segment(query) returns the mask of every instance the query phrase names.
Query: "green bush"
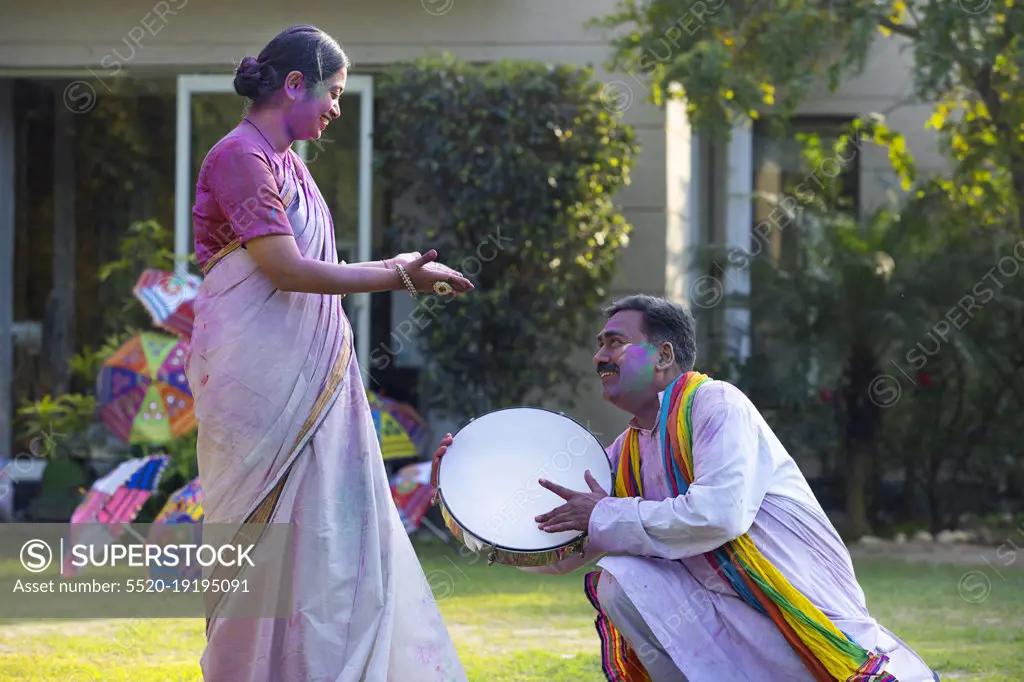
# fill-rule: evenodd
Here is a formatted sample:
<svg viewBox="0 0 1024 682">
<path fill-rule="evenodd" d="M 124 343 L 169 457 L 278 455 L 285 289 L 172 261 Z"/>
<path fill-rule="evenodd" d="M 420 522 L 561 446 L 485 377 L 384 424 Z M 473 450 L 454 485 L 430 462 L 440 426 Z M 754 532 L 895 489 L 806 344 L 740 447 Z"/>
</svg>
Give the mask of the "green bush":
<svg viewBox="0 0 1024 682">
<path fill-rule="evenodd" d="M 431 359 L 435 382 L 428 394 L 434 404 L 462 416 L 524 402 L 553 386 L 574 397 L 580 375 L 570 356 L 583 344 L 591 344 L 597 307 L 607 298 L 620 250 L 628 241 L 629 226 L 612 201 L 614 193 L 629 183 L 629 168 L 638 150 L 632 129 L 610 114 L 601 103 L 601 86 L 589 68 L 505 61 L 486 65 L 470 65 L 446 56 L 397 65 L 379 80 L 382 127 L 377 142 L 380 163 L 397 207 L 411 206 L 394 217 L 389 232 L 398 249 L 424 251 L 436 247 L 441 261 L 466 273 L 478 288 L 470 295 L 453 299 L 422 296 L 412 320 L 370 355 L 378 369 L 390 363 L 392 353 L 413 326 Z"/>
</svg>

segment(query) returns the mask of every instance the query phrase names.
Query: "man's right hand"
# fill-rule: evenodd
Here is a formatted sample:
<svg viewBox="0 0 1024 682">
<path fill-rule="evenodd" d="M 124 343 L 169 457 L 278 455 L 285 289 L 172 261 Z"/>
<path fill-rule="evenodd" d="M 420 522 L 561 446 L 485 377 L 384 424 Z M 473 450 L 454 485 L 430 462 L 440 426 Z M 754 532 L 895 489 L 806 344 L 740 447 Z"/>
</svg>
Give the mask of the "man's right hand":
<svg viewBox="0 0 1024 682">
<path fill-rule="evenodd" d="M 438 474 L 441 458 L 445 453 L 447 449 L 453 442 L 453 438 L 451 434 L 447 433 L 440 443 L 438 448 L 434 454 L 430 478 L 431 486 L 436 489 L 438 485 Z"/>
</svg>

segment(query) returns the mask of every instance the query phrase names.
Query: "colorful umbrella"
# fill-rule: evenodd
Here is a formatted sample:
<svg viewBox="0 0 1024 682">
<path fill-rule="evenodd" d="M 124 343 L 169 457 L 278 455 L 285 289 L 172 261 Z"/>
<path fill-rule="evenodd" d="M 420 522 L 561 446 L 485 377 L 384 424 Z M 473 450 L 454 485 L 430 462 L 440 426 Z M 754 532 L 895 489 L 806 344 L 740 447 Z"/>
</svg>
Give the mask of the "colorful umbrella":
<svg viewBox="0 0 1024 682">
<path fill-rule="evenodd" d="M 419 449 L 410 436 L 407 430 L 380 397 L 371 391 L 367 390 L 367 397 L 384 460 L 411 457 L 416 457 L 419 453 Z"/>
<path fill-rule="evenodd" d="M 422 462 L 406 466 L 399 470 L 391 479 L 391 493 L 407 533 L 411 533 L 418 528 L 429 509 L 435 490 L 430 483 L 430 477 L 432 462 Z"/>
<path fill-rule="evenodd" d="M 202 520 L 204 514 L 202 505 L 203 493 L 198 477 L 170 495 L 163 507 L 154 520 L 154 524 L 181 522 L 187 519 L 191 522 L 196 523 Z"/>
<path fill-rule="evenodd" d="M 131 338 L 105 362 L 97 381 L 100 418 L 117 437 L 129 444 L 141 443 L 162 444 L 192 430 L 196 426 L 191 392 L 184 371 L 184 364 L 188 346 L 182 341 L 170 336 L 152 333 L 142 333 Z"/>
<path fill-rule="evenodd" d="M 194 300 L 198 293 L 202 280 L 197 276 L 186 273 L 175 273 L 152 269 L 148 269 L 143 272 L 132 291 L 150 314 L 155 325 L 166 330 L 180 335 L 186 339 L 190 339 L 194 321 Z"/>
<path fill-rule="evenodd" d="M 167 501 L 155 519 L 147 538 L 147 544 L 163 547 L 167 545 L 200 544 L 202 536 L 202 521 L 204 514 L 202 505 L 203 495 L 199 479 L 196 478 L 170 495 Z M 201 576 L 201 566 L 197 564 L 192 566 L 187 565 L 183 557 L 176 561 L 169 558 L 166 562 L 150 562 L 147 566 L 148 577 L 152 579 L 161 579 L 168 583 L 176 580 L 186 588 L 190 586 L 190 581 Z"/>
<path fill-rule="evenodd" d="M 170 518 L 167 522 L 154 526 L 147 540 L 147 544 L 164 548 L 159 559 L 147 562 L 147 577 L 153 580 L 161 580 L 169 587 L 177 581 L 174 589 L 184 592 L 193 591 L 195 586 L 192 582 L 202 577 L 202 565 L 194 560 L 190 562 L 187 555 L 179 554 L 177 549 L 167 549 L 167 545 L 198 545 L 202 543 L 202 524 L 194 521 L 185 513 Z"/>
<path fill-rule="evenodd" d="M 423 417 L 410 405 L 381 395 L 381 401 L 384 407 L 399 423 L 405 430 L 408 436 L 418 451 L 422 452 L 425 448 L 430 436 L 427 423 Z"/>
<path fill-rule="evenodd" d="M 134 459 L 123 462 L 110 472 L 96 481 L 71 516 L 70 544 L 109 544 L 119 539 L 125 529 L 124 525 L 134 520 L 144 504 L 156 489 L 170 456 L 163 454 Z M 72 565 L 70 552 L 66 557 L 62 575 L 73 576 L 81 569 Z"/>
</svg>

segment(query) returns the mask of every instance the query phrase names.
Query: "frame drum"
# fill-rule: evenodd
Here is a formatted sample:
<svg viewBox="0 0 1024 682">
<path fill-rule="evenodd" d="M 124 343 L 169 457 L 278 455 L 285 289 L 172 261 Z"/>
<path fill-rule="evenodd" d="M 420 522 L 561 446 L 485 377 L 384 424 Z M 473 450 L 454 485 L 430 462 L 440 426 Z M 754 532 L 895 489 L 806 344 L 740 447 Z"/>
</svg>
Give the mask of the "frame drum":
<svg viewBox="0 0 1024 682">
<path fill-rule="evenodd" d="M 438 500 L 446 524 L 456 538 L 472 551 L 488 556 L 488 561 L 518 567 L 545 566 L 586 550 L 586 532 L 570 531 L 550 533 L 541 530 L 534 518 L 565 503 L 562 498 L 539 485 L 538 479 L 543 478 L 575 491 L 589 492 L 584 476 L 587 469 L 606 491 L 612 491 L 612 466 L 604 448 L 593 434 L 569 417 L 543 408 L 516 407 L 496 410 L 470 421 L 456 434 L 441 461 L 438 474 Z"/>
</svg>

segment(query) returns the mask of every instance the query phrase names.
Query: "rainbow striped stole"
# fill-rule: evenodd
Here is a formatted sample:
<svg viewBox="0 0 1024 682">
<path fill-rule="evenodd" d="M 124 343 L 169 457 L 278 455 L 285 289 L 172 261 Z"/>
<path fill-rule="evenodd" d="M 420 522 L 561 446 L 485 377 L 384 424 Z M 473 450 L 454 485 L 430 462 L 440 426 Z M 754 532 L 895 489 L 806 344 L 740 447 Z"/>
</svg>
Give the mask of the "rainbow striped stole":
<svg viewBox="0 0 1024 682">
<path fill-rule="evenodd" d="M 841 631 L 812 603 L 791 584 L 780 571 L 763 556 L 747 533 L 704 555 L 713 567 L 726 578 L 735 590 L 751 607 L 772 620 L 818 682 L 897 682 L 896 678 L 883 670 L 889 658 L 866 651 Z M 672 497 L 684 494 L 694 477 L 692 446 L 692 405 L 698 388 L 712 379 L 706 375 L 696 372 L 687 372 L 666 389 L 659 417 L 659 433 L 663 449 L 663 460 Z M 615 496 L 642 496 L 642 484 L 639 472 L 639 439 L 634 428 L 623 443 L 615 485 Z"/>
<path fill-rule="evenodd" d="M 650 677 L 637 654 L 614 626 L 603 610 L 597 596 L 597 585 L 602 570 L 598 569 L 587 573 L 584 579 L 585 594 L 598 614 L 595 621 L 595 625 L 601 644 L 602 668 L 608 682 L 652 682 Z"/>
</svg>

